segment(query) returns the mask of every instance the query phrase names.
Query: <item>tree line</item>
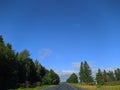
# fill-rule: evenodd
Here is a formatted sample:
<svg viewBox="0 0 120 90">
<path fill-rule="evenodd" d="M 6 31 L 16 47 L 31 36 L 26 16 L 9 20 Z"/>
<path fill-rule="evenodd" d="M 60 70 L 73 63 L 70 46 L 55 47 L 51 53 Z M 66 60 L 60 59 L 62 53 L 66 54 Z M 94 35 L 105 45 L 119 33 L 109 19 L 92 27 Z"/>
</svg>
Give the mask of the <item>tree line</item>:
<svg viewBox="0 0 120 90">
<path fill-rule="evenodd" d="M 98 70 L 95 76 L 93 76 L 92 71 L 89 65 L 86 61 L 82 62 L 81 61 L 79 75 L 78 76 L 74 73 L 70 75 L 70 76 L 66 81 L 66 82 L 71 83 L 78 83 L 80 81 L 81 84 L 87 84 L 91 85 L 95 84 L 100 85 L 114 85 L 112 84 L 116 85 L 119 85 L 120 83 L 120 69 L 118 68 L 114 70 L 109 71 L 105 70 L 101 71 L 103 70 L 99 69 Z M 78 79 L 79 76 L 79 81 Z"/>
<path fill-rule="evenodd" d="M 120 85 L 120 69 L 118 68 L 114 70 L 108 70 L 110 71 L 103 70 L 103 71 L 100 69 L 98 69 L 98 72 L 96 74 L 96 80 L 98 85 L 110 85 L 108 84 L 113 85 Z"/>
<path fill-rule="evenodd" d="M 5 44 L 5 43 L 2 36 L 0 34 L 0 90 L 7 90 L 11 88 L 26 87 L 33 87 L 37 85 L 50 84 L 48 85 L 53 84 L 59 84 L 60 80 L 59 76 L 52 69 L 50 70 L 47 69 L 38 62 L 38 60 L 32 60 L 34 59 L 30 58 L 30 54 L 28 50 L 26 50 L 26 49 L 21 52 L 14 52 L 16 51 L 12 49 L 12 45 L 9 43 Z"/>
</svg>

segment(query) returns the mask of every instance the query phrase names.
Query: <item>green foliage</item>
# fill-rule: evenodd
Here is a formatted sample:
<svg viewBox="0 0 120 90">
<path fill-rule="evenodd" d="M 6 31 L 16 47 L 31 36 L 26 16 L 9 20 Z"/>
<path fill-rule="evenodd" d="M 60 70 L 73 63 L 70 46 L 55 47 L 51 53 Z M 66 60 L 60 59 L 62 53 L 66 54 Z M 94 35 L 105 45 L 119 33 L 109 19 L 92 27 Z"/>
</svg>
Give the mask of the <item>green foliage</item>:
<svg viewBox="0 0 120 90">
<path fill-rule="evenodd" d="M 115 71 L 115 77 L 117 81 L 120 81 L 120 69 L 118 67 Z"/>
<path fill-rule="evenodd" d="M 115 73 L 112 71 L 108 71 L 107 73 L 104 69 L 103 73 L 99 68 L 98 71 L 96 75 L 96 80 L 98 85 L 113 85 L 113 82 L 116 82 L 114 84 L 118 85 L 118 82 L 119 76 L 117 80 L 117 77 L 114 76 L 118 74 L 116 70 L 115 69 Z M 118 71 L 119 71 L 119 70 L 118 69 Z M 120 84 L 120 83 L 119 82 L 119 84 Z"/>
<path fill-rule="evenodd" d="M 87 62 L 86 61 L 82 62 L 81 62 L 79 75 L 81 76 L 79 78 L 81 83 L 89 84 L 93 82 L 92 72 Z"/>
<path fill-rule="evenodd" d="M 12 51 L 12 46 L 9 44 L 5 45 L 3 39 L 1 35 L 0 38 L 0 89 L 3 89 L 1 90 L 6 89 L 7 89 L 11 87 L 13 88 L 16 87 L 16 83 L 18 79 L 17 75 L 18 71 L 17 68 L 17 64 L 18 64 L 15 57 L 15 53 L 13 49 Z"/>
<path fill-rule="evenodd" d="M 24 87 L 29 87 L 34 86 L 36 82 L 38 82 L 42 83 L 42 77 L 43 79 L 48 72 L 51 73 L 47 75 L 49 75 L 48 78 L 52 79 L 50 84 L 58 84 L 59 82 L 59 76 L 53 71 L 49 71 L 44 67 L 40 64 L 39 65 L 38 61 L 33 62 L 33 61 L 30 57 L 29 51 L 27 50 L 23 50 L 23 51 L 19 53 L 17 51 L 17 53 L 12 49 L 12 45 L 8 43 L 6 44 L 5 45 L 2 37 L 1 35 L 0 38 L 0 90 L 7 90 L 11 88 L 16 88 L 21 86 Z"/>
<path fill-rule="evenodd" d="M 1 34 L 0 37 L 0 43 L 3 43 L 4 45 L 4 42 Z"/>
<path fill-rule="evenodd" d="M 72 74 L 71 75 L 67 80 L 67 83 L 78 83 L 78 78 L 76 74 L 74 73 Z"/>
<path fill-rule="evenodd" d="M 107 82 L 115 81 L 115 77 L 113 71 L 109 71 L 107 74 Z"/>
<path fill-rule="evenodd" d="M 98 74 L 97 72 L 96 77 L 97 85 L 103 85 L 104 83 L 104 79 L 103 74 L 99 68 L 98 70 Z"/>
<path fill-rule="evenodd" d="M 24 60 L 28 58 L 29 58 L 30 55 L 28 50 L 24 49 L 26 50 L 24 50 L 19 54 L 18 59 L 20 60 Z"/>
<path fill-rule="evenodd" d="M 48 73 L 47 72 L 43 79 L 43 84 L 46 84 L 50 85 L 55 84 L 59 84 L 60 80 L 58 75 L 51 69 Z"/>
<path fill-rule="evenodd" d="M 85 82 L 84 81 L 84 76 L 85 72 L 84 74 L 85 70 L 84 72 L 84 66 L 83 62 L 81 62 L 79 75 L 81 76 L 79 78 L 81 83 Z"/>
<path fill-rule="evenodd" d="M 104 82 L 107 82 L 107 73 L 105 69 L 103 72 L 103 78 Z"/>
<path fill-rule="evenodd" d="M 44 68 L 36 59 L 34 63 L 35 65 L 36 73 L 36 77 L 37 79 L 35 80 L 42 82 L 42 78 L 45 76 L 46 72 L 45 66 Z"/>
</svg>

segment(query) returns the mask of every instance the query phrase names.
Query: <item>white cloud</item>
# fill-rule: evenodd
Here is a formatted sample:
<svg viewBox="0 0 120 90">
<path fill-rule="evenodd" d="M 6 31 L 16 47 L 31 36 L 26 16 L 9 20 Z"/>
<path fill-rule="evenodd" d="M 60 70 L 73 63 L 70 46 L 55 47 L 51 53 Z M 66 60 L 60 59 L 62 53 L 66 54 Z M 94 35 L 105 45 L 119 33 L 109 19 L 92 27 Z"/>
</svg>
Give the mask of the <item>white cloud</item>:
<svg viewBox="0 0 120 90">
<path fill-rule="evenodd" d="M 46 59 L 48 57 L 52 54 L 52 50 L 50 49 L 41 49 L 39 53 L 39 58 L 42 60 Z"/>
</svg>

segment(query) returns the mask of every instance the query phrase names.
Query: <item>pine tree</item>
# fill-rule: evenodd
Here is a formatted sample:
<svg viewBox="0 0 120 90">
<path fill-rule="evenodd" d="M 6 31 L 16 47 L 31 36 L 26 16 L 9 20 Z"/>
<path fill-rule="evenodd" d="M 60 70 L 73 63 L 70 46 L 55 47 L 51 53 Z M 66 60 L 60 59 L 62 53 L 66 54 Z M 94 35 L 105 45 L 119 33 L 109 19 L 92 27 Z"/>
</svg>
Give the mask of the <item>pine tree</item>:
<svg viewBox="0 0 120 90">
<path fill-rule="evenodd" d="M 80 83 L 83 83 L 84 81 L 84 66 L 82 61 L 80 65 L 80 69 L 79 76 L 80 74 L 79 80 L 80 78 Z"/>
<path fill-rule="evenodd" d="M 84 70 L 85 76 L 83 76 L 87 79 L 85 79 L 85 83 L 89 84 L 89 83 L 93 82 L 92 72 L 87 62 L 85 60 L 84 65 Z"/>
<path fill-rule="evenodd" d="M 86 61 L 82 62 L 81 62 L 79 75 L 81 76 L 79 78 L 81 83 L 84 83 L 89 84 L 93 82 L 92 72 L 90 68 L 90 67 Z"/>
<path fill-rule="evenodd" d="M 107 73 L 105 69 L 103 72 L 103 76 L 104 82 L 107 82 Z"/>
<path fill-rule="evenodd" d="M 99 68 L 97 74 L 96 72 L 96 77 L 97 85 L 103 85 L 104 84 L 104 80 L 103 75 L 100 69 Z"/>
<path fill-rule="evenodd" d="M 120 81 L 120 69 L 118 67 L 115 71 L 115 77 L 117 81 Z"/>
<path fill-rule="evenodd" d="M 107 80 L 108 82 L 115 81 L 115 77 L 113 71 L 109 71 L 107 74 L 108 78 L 107 76 Z"/>
</svg>

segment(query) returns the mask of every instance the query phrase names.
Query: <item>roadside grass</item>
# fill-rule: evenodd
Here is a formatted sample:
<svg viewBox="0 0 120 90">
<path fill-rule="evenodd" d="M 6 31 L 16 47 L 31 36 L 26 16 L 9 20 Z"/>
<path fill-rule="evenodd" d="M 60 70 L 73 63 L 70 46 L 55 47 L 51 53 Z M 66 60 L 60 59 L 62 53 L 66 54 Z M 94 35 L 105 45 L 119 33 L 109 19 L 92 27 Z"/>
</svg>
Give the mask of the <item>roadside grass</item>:
<svg viewBox="0 0 120 90">
<path fill-rule="evenodd" d="M 87 85 L 76 84 L 72 84 L 73 86 L 85 89 L 86 90 L 97 90 L 97 87 L 94 85 L 95 86 Z"/>
<path fill-rule="evenodd" d="M 116 86 L 102 86 L 96 90 L 120 90 L 120 85 Z"/>
<path fill-rule="evenodd" d="M 39 86 L 32 88 L 19 88 L 15 90 L 42 90 L 49 87 L 52 87 L 54 85 L 42 85 L 44 86 Z"/>
<path fill-rule="evenodd" d="M 71 84 L 77 87 L 84 88 L 82 89 L 89 90 L 120 90 L 120 85 L 114 86 L 106 86 L 108 85 L 104 86 L 106 85 L 102 86 L 91 85 L 87 85 L 75 84 Z"/>
</svg>

